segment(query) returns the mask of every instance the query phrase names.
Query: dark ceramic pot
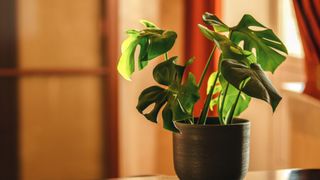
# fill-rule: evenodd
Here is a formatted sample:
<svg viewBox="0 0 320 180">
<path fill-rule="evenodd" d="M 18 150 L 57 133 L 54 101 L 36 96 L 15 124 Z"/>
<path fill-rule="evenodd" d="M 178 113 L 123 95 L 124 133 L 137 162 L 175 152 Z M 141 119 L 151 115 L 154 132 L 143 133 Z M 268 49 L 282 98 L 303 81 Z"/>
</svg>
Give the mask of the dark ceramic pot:
<svg viewBox="0 0 320 180">
<path fill-rule="evenodd" d="M 177 176 L 182 180 L 236 180 L 243 179 L 248 170 L 249 154 L 250 123 L 248 120 L 240 119 L 235 119 L 232 125 L 221 126 L 219 123 L 218 118 L 208 118 L 207 125 L 193 125 L 177 122 L 176 125 L 180 132 L 181 133 L 173 133 L 174 166 Z"/>
</svg>

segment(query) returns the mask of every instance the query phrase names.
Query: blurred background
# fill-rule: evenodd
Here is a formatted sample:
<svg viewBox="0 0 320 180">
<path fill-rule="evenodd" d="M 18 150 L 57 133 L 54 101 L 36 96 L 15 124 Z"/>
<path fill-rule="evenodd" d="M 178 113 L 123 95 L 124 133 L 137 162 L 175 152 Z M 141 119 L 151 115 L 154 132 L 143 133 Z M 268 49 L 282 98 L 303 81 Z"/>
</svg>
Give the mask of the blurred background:
<svg viewBox="0 0 320 180">
<path fill-rule="evenodd" d="M 287 59 L 271 78 L 283 97 L 279 107 L 274 114 L 267 104 L 258 100 L 252 101 L 250 106 L 241 116 L 252 121 L 250 170 L 267 170 L 283 168 L 320 168 L 320 110 L 319 21 L 320 1 L 264 0 L 255 1 L 243 0 L 118 0 L 0 0 L 0 179 L 44 180 L 67 179 L 100 179 L 112 177 L 159 174 L 174 175 L 173 167 L 171 133 L 163 129 L 161 120 L 158 125 L 146 121 L 135 109 L 140 92 L 146 87 L 155 83 L 152 78 L 152 68 L 158 60 L 154 61 L 145 70 L 134 74 L 131 82 L 125 80 L 116 73 L 116 66 L 120 52 L 120 43 L 126 38 L 125 29 L 140 28 L 139 19 L 150 20 L 160 27 L 178 32 L 176 44 L 169 54 L 179 56 L 181 62 L 192 56 L 196 56 L 197 66 L 192 66 L 191 70 L 198 75 L 212 46 L 198 31 L 197 24 L 201 23 L 201 14 L 207 11 L 216 14 L 230 26 L 236 25 L 244 14 L 250 14 L 263 24 L 273 29 L 290 51 Z"/>
</svg>

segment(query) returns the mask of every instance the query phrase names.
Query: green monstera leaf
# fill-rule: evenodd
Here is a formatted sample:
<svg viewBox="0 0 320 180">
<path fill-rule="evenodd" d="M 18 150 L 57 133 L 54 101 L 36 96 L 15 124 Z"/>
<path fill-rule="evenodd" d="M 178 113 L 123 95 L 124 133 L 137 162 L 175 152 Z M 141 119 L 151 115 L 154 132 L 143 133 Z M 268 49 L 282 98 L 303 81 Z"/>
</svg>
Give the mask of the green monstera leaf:
<svg viewBox="0 0 320 180">
<path fill-rule="evenodd" d="M 229 27 L 225 24 L 216 16 L 210 13 L 206 12 L 205 12 L 202 17 L 203 21 L 208 25 L 211 25 L 217 33 L 218 32 L 227 32 L 229 31 Z"/>
<path fill-rule="evenodd" d="M 274 111 L 281 99 L 281 98 L 264 74 L 259 64 L 267 70 L 271 70 L 267 67 L 273 67 L 273 71 L 277 68 L 279 60 L 283 61 L 285 57 L 275 50 L 282 51 L 286 53 L 286 49 L 280 40 L 272 33 L 272 35 L 264 34 L 272 30 L 256 31 L 254 32 L 258 35 L 260 39 L 255 39 L 255 43 L 251 38 L 249 43 L 244 41 L 244 50 L 238 45 L 241 42 L 236 40 L 231 37 L 231 40 L 223 35 L 215 32 L 202 25 L 199 25 L 200 30 L 205 37 L 214 42 L 221 51 L 221 57 L 219 61 L 219 68 L 222 74 L 219 78 L 221 86 L 220 96 L 218 98 L 214 96 L 210 103 L 210 108 L 216 105 L 219 105 L 220 115 L 220 119 L 223 119 L 229 115 L 232 110 L 232 116 L 237 116 L 248 107 L 252 96 L 266 101 L 271 104 Z M 215 31 L 224 32 L 230 29 L 232 36 L 236 36 L 238 29 L 234 28 L 230 28 L 215 16 L 211 14 L 206 13 L 203 17 L 204 22 L 209 25 L 212 25 Z M 250 75 L 244 76 L 238 73 L 238 67 L 232 71 L 226 72 L 226 64 L 230 62 L 223 62 L 227 59 L 231 59 L 242 66 L 247 67 L 251 70 L 256 68 L 255 73 L 251 73 Z M 250 78 L 243 91 L 245 93 L 240 93 L 240 98 L 238 98 L 239 90 L 239 86 L 241 82 L 246 80 L 246 78 Z M 256 89 L 252 82 L 258 82 L 259 79 L 261 81 L 254 85 L 260 85 L 259 89 Z M 233 105 L 235 102 L 237 98 L 237 105 L 233 110 Z M 268 57 L 264 57 L 263 53 L 269 53 Z M 252 52 L 255 47 L 257 56 Z M 251 76 L 254 76 L 253 80 L 251 80 Z M 253 43 L 259 44 L 254 46 Z M 261 45 L 265 42 L 265 46 Z M 274 48 L 270 46 L 274 44 Z M 221 67 L 223 63 L 225 67 Z M 262 91 L 259 95 L 258 91 Z M 268 63 L 267 58 L 270 58 Z M 258 71 L 258 66 L 261 70 Z M 268 50 L 274 51 L 272 53 Z M 248 30 L 252 31 L 249 27 Z M 269 41 L 273 41 L 270 44 Z M 275 52 L 278 55 L 274 55 Z M 237 84 L 234 84 L 236 80 Z"/>
<path fill-rule="evenodd" d="M 234 43 L 238 44 L 243 40 L 243 46 L 244 50 L 252 51 L 255 48 L 257 61 L 265 71 L 269 71 L 273 73 L 276 69 L 286 58 L 283 54 L 287 54 L 287 50 L 285 46 L 278 37 L 274 34 L 272 30 L 267 28 L 256 20 L 250 15 L 244 15 L 238 25 L 234 27 L 230 28 L 230 38 Z M 263 30 L 254 30 L 251 28 L 263 28 Z"/>
<path fill-rule="evenodd" d="M 265 101 L 269 103 L 272 107 L 274 112 L 281 99 L 282 99 L 275 88 L 272 85 L 270 81 L 266 76 L 259 64 L 253 63 L 248 66 L 236 60 L 229 59 L 227 60 L 223 60 L 221 64 L 221 72 L 224 78 L 231 84 L 238 89 L 242 81 L 250 77 L 250 80 L 246 84 L 242 90 L 242 91 L 248 95 Z"/>
<path fill-rule="evenodd" d="M 171 49 L 175 42 L 177 35 L 174 31 L 166 31 L 160 29 L 152 23 L 144 20 L 140 22 L 148 28 L 139 31 L 137 30 L 127 30 L 128 37 L 122 44 L 121 49 L 121 53 L 122 53 L 117 66 L 118 71 L 125 79 L 130 80 L 131 76 L 135 70 L 135 54 L 137 46 L 140 46 L 140 50 L 137 62 L 139 70 L 143 69 L 147 65 L 149 61 L 167 52 Z"/>
<path fill-rule="evenodd" d="M 176 65 L 175 62 L 178 57 L 173 57 L 159 64 L 154 68 L 153 75 L 154 79 L 161 85 L 166 87 L 152 86 L 144 90 L 139 97 L 138 104 L 136 108 L 141 113 L 149 120 L 153 122 L 157 122 L 157 117 L 159 112 L 161 108 L 165 105 L 162 113 L 164 128 L 165 128 L 174 132 L 178 131 L 174 125 L 173 121 L 180 121 L 190 119 L 192 118 L 192 115 L 194 104 L 198 101 L 199 97 L 198 87 L 194 76 L 190 72 L 186 80 L 183 84 L 182 82 L 182 78 L 185 70 L 185 66 Z M 146 113 L 144 111 L 153 104 L 154 104 L 151 111 Z"/>
</svg>

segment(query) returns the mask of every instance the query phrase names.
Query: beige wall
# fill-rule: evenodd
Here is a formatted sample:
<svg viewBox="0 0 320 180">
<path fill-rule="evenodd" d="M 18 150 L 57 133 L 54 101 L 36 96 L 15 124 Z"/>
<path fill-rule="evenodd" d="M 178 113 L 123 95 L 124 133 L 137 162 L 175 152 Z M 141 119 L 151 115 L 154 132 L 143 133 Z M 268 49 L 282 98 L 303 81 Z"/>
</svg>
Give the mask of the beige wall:
<svg viewBox="0 0 320 180">
<path fill-rule="evenodd" d="M 320 168 L 320 154 L 319 156 L 320 148 L 320 121 L 319 123 L 320 115 L 320 101 L 307 95 L 303 95 L 290 92 L 286 93 L 288 104 L 288 112 L 289 112 L 287 120 L 287 126 L 290 131 L 288 132 L 290 136 L 288 138 L 289 141 L 288 146 L 289 144 L 288 164 L 292 167 L 316 168 Z"/>
<path fill-rule="evenodd" d="M 24 78 L 20 80 L 20 125 L 19 125 L 21 169 L 21 176 L 23 180 L 46 179 L 59 179 L 63 180 L 72 179 L 97 179 L 102 177 L 102 164 L 101 103 L 100 80 L 95 77 L 77 78 L 73 77 L 63 78 L 50 77 L 40 78 Z"/>
<path fill-rule="evenodd" d="M 156 163 L 154 163 L 156 156 L 156 145 L 158 140 L 157 135 L 158 127 L 151 123 L 146 121 L 137 111 L 135 107 L 137 103 L 137 98 L 144 87 L 146 87 L 152 84 L 152 78 L 151 74 L 152 66 L 149 65 L 143 72 L 135 73 L 132 78 L 132 82 L 127 81 L 120 77 L 119 78 L 119 124 L 120 154 L 120 175 L 122 176 L 148 174 L 154 174 L 156 167 Z M 121 0 L 119 3 L 119 22 L 120 40 L 122 41 L 126 36 L 124 32 L 130 28 L 140 28 L 141 26 L 139 22 L 140 19 L 146 19 L 152 21 L 157 24 L 159 24 L 159 10 L 158 8 L 159 4 L 158 0 Z"/>
</svg>

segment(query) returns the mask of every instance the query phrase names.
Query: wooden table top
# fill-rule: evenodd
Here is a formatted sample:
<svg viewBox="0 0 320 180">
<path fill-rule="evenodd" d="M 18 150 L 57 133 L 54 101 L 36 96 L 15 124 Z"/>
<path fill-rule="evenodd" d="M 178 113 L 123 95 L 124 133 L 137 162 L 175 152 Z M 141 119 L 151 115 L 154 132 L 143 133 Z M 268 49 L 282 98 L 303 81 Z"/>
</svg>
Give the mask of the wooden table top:
<svg viewBox="0 0 320 180">
<path fill-rule="evenodd" d="M 320 180 L 320 169 L 284 169 L 286 170 L 266 171 L 251 171 L 247 173 L 247 175 L 244 180 Z M 178 178 L 174 176 L 146 176 L 142 177 L 117 178 L 111 180 L 178 180 Z"/>
</svg>

